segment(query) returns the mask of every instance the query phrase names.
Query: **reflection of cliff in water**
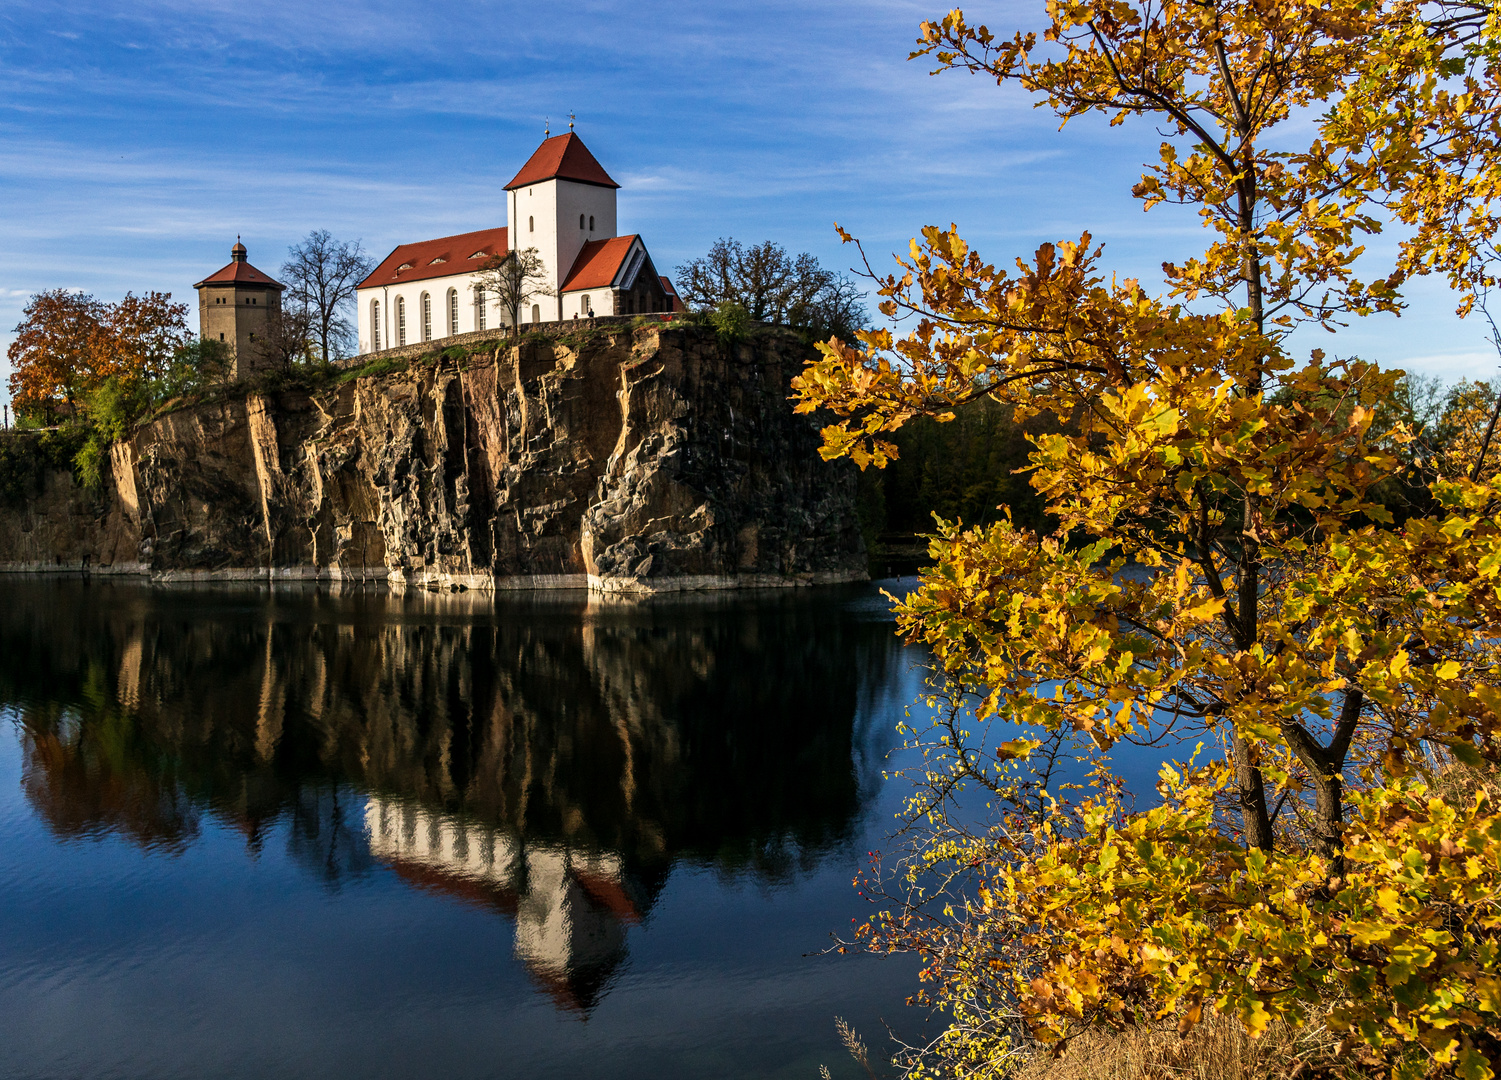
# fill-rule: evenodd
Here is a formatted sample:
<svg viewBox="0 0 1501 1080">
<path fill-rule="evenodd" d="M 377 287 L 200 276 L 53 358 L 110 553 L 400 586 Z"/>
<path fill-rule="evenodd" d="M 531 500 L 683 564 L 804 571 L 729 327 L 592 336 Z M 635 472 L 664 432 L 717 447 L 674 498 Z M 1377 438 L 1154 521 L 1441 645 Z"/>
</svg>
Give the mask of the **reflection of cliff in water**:
<svg viewBox="0 0 1501 1080">
<path fill-rule="evenodd" d="M 674 862 L 686 859 L 771 880 L 798 871 L 848 839 L 871 781 L 855 723 L 859 696 L 880 683 L 893 649 L 889 626 L 851 621 L 831 602 L 783 596 L 768 601 L 599 608 L 585 602 L 451 597 L 166 590 L 35 582 L 7 588 L 0 614 L 0 696 L 22 719 L 25 791 L 36 811 L 61 838 L 118 832 L 144 845 L 174 852 L 194 842 L 206 812 L 242 831 L 257 851 L 276 822 L 296 860 L 333 885 L 382 863 L 416 886 L 503 911 L 516 921 L 516 953 L 559 1002 L 588 1009 L 625 954 L 626 926 L 646 916 Z"/>
</svg>

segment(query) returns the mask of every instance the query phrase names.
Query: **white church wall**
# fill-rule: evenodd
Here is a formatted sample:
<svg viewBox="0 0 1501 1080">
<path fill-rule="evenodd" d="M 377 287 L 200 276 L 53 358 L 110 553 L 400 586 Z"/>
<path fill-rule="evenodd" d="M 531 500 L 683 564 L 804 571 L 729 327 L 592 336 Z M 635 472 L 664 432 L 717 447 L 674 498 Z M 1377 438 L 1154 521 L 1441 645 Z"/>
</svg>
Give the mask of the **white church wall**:
<svg viewBox="0 0 1501 1080">
<path fill-rule="evenodd" d="M 577 318 L 587 318 L 591 308 L 596 316 L 614 315 L 614 303 L 611 290 L 606 286 L 594 289 L 569 292 L 562 297 L 562 318 L 566 320 Z"/>
<path fill-rule="evenodd" d="M 513 215 L 507 227 L 513 248 L 521 251 L 535 246 L 544 265 L 546 280 L 553 286 L 559 281 L 558 252 L 558 217 L 556 192 L 557 184 L 549 180 L 517 189 L 513 192 L 512 207 Z M 542 306 L 543 322 L 556 317 L 548 309 L 556 310 L 556 299 L 544 296 L 536 301 Z M 571 263 L 561 269 L 563 273 L 570 267 Z"/>
<path fill-rule="evenodd" d="M 359 352 L 363 354 L 376 350 L 372 321 L 372 302 L 378 301 L 381 306 L 380 349 L 394 348 L 402 344 L 398 324 L 398 299 L 406 303 L 406 345 L 422 342 L 422 294 L 427 293 L 432 299 L 432 340 L 479 330 L 479 314 L 474 296 L 475 276 L 470 273 L 358 290 Z M 491 294 L 486 297 L 485 329 L 493 329 L 507 325 L 508 317 Z M 455 289 L 458 309 L 457 330 L 449 330 L 448 292 Z M 522 321 L 529 321 L 525 312 Z"/>
</svg>

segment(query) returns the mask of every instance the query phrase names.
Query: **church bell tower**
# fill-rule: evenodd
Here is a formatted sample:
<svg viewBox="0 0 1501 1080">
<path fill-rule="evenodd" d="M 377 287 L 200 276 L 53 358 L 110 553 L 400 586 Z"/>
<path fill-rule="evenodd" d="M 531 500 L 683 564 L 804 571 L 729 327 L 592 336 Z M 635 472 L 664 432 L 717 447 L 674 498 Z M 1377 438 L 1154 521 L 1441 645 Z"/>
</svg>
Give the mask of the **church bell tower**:
<svg viewBox="0 0 1501 1080">
<path fill-rule="evenodd" d="M 508 244 L 512 250 L 536 247 L 546 269 L 547 283 L 554 294 L 545 301 L 555 309 L 543 320 L 562 319 L 561 287 L 585 244 L 617 236 L 616 210 L 618 185 L 606 172 L 572 129 L 567 134 L 546 138 L 507 186 Z"/>
</svg>

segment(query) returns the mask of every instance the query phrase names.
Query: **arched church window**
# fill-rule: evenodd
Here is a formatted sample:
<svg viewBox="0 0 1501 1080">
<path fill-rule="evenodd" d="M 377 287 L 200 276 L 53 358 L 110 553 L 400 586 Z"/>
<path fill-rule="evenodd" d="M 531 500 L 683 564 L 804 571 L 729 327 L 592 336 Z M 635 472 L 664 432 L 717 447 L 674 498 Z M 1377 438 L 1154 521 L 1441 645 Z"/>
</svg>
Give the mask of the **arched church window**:
<svg viewBox="0 0 1501 1080">
<path fill-rule="evenodd" d="M 589 231 L 594 231 L 595 227 L 594 217 L 591 215 L 589 218 Z"/>
<path fill-rule="evenodd" d="M 456 289 L 450 289 L 447 294 L 448 304 L 448 332 L 450 336 L 458 333 L 458 298 Z"/>
<path fill-rule="evenodd" d="M 422 324 L 421 329 L 423 341 L 428 341 L 432 339 L 432 308 L 430 293 L 424 292 L 420 296 Z"/>
<path fill-rule="evenodd" d="M 581 315 L 587 317 L 590 313 L 590 298 L 588 294 L 582 294 L 579 301 Z"/>
<path fill-rule="evenodd" d="M 540 306 L 535 304 L 532 307 L 532 320 L 533 324 L 537 324 L 541 322 L 540 315 Z"/>
<path fill-rule="evenodd" d="M 529 232 L 534 230 L 534 217 L 529 215 Z"/>
<path fill-rule="evenodd" d="M 396 302 L 397 328 L 398 346 L 405 346 L 407 342 L 406 339 L 406 307 L 404 297 L 399 296 Z"/>
<path fill-rule="evenodd" d="M 477 286 L 474 290 L 474 301 L 476 309 L 476 330 L 486 330 L 486 313 L 485 290 Z"/>
<path fill-rule="evenodd" d="M 579 227 L 582 231 L 585 227 L 585 216 L 581 213 Z"/>
<path fill-rule="evenodd" d="M 381 340 L 380 307 L 379 300 L 371 300 L 370 314 L 372 330 L 373 351 L 381 351 Z"/>
</svg>

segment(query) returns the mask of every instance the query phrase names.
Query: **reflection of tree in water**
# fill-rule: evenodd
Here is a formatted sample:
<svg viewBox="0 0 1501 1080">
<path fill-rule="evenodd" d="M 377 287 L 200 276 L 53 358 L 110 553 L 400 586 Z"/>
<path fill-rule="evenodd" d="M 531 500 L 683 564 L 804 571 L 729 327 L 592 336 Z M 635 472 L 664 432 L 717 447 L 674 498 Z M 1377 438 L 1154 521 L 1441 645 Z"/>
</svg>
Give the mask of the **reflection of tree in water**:
<svg viewBox="0 0 1501 1080">
<path fill-rule="evenodd" d="M 453 598 L 159 591 L 50 583 L 18 587 L 0 618 L 0 702 L 12 702 L 23 720 L 27 798 L 58 835 L 79 837 L 113 829 L 145 845 L 178 851 L 196 837 L 203 809 L 236 827 L 258 851 L 272 822 L 282 823 L 292 856 L 331 885 L 380 861 L 416 886 L 506 912 L 516 921 L 516 953 L 557 1001 L 588 1010 L 625 954 L 625 926 L 646 916 L 675 861 L 686 859 L 771 880 L 798 872 L 848 840 L 861 807 L 855 712 L 862 685 L 882 680 L 893 649 L 889 627 L 847 620 L 835 605 L 788 597 L 763 603 L 681 603 L 640 608 Z"/>
</svg>

